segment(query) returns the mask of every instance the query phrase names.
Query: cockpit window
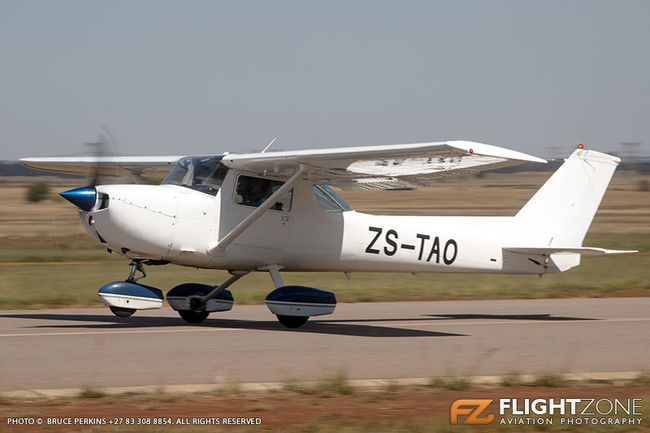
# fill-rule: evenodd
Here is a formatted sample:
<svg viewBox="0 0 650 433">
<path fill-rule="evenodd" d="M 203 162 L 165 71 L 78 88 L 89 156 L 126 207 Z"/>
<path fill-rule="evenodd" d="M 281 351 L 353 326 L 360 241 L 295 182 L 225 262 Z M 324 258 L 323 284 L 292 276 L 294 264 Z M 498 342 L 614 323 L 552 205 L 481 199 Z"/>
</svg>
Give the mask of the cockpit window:
<svg viewBox="0 0 650 433">
<path fill-rule="evenodd" d="M 248 206 L 258 207 L 282 186 L 284 182 L 267 179 L 242 175 L 238 177 L 234 200 L 235 203 Z M 291 209 L 293 190 L 292 189 L 282 196 L 270 209 L 277 210 L 285 212 L 289 212 Z"/>
<path fill-rule="evenodd" d="M 333 189 L 326 185 L 313 185 L 312 189 L 318 201 L 325 212 L 343 212 L 353 210 Z"/>
<path fill-rule="evenodd" d="M 207 157 L 185 157 L 180 160 L 161 184 L 176 185 L 180 185 L 205 193 L 215 196 L 222 184 L 228 170 L 228 168 L 220 163 L 222 156 L 209 156 Z"/>
</svg>

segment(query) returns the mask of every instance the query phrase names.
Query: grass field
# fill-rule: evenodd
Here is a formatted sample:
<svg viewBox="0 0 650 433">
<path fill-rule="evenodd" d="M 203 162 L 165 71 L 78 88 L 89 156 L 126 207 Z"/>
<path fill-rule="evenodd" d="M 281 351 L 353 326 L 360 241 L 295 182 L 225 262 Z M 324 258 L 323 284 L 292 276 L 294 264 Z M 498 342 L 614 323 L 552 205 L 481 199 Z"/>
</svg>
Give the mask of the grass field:
<svg viewBox="0 0 650 433">
<path fill-rule="evenodd" d="M 0 402 L 0 421 L 8 417 L 71 418 L 104 418 L 108 420 L 130 418 L 129 424 L 89 426 L 50 425 L 43 431 L 60 432 L 73 430 L 99 433 L 108 429 L 112 432 L 210 432 L 214 431 L 324 433 L 336 432 L 353 433 L 401 432 L 406 433 L 493 431 L 520 432 L 548 431 L 569 432 L 649 432 L 650 426 L 645 416 L 633 416 L 642 419 L 641 425 L 569 424 L 566 420 L 585 419 L 578 415 L 552 416 L 520 416 L 513 419 L 550 419 L 551 424 L 507 424 L 501 420 L 514 417 L 510 414 L 498 416 L 497 399 L 503 398 L 523 400 L 567 398 L 625 400 L 631 397 L 641 399 L 639 412 L 643 415 L 647 413 L 650 386 L 644 383 L 612 384 L 575 384 L 568 387 L 529 385 L 478 387 L 470 383 L 461 389 L 435 386 L 433 379 L 431 385 L 409 386 L 390 385 L 372 390 L 356 388 L 342 376 L 324 379 L 320 384 L 287 383 L 285 388 L 264 393 L 243 391 L 235 386 L 228 386 L 213 392 L 196 394 L 177 394 L 165 392 L 163 388 L 151 393 L 108 395 L 100 389 L 85 388 L 77 397 L 25 400 L 6 398 Z M 449 407 L 454 400 L 468 398 L 488 399 L 494 401 L 486 411 L 495 415 L 494 422 L 484 426 L 449 424 Z M 251 426 L 179 424 L 178 420 L 203 418 L 218 419 L 224 417 L 258 418 L 260 425 Z M 173 425 L 153 425 L 153 418 L 170 420 Z M 7 431 L 27 431 L 25 426 L 6 426 Z M 590 417 L 607 421 L 610 416 Z M 578 414 L 584 408 L 586 403 L 579 403 Z M 621 420 L 627 416 L 619 415 L 610 417 Z"/>
<path fill-rule="evenodd" d="M 323 273 L 287 273 L 283 275 L 286 283 L 312 286 L 334 291 L 340 301 L 380 301 L 448 299 L 533 298 L 568 296 L 650 296 L 650 192 L 641 190 L 641 175 L 617 174 L 605 197 L 584 244 L 615 249 L 638 249 L 642 254 L 608 257 L 584 257 L 580 267 L 561 274 L 545 275 L 542 279 L 535 276 L 411 274 L 353 274 L 350 281 L 343 274 Z M 25 202 L 25 185 L 1 185 L 0 190 L 0 308 L 35 308 L 45 306 L 100 305 L 97 290 L 105 283 L 126 278 L 128 272 L 127 261 L 119 256 L 109 254 L 93 242 L 80 225 L 76 209 L 53 193 L 51 199 L 37 203 Z M 511 175 L 491 174 L 480 179 L 472 178 L 443 182 L 429 188 L 412 191 L 346 192 L 344 196 L 356 210 L 380 214 L 427 215 L 513 215 L 534 193 L 549 174 L 520 173 Z M 146 284 L 158 287 L 165 291 L 177 284 L 190 281 L 218 283 L 226 278 L 226 272 L 167 266 L 147 267 Z M 261 302 L 273 287 L 268 274 L 260 273 L 245 277 L 232 288 L 237 303 Z M 64 191 L 69 185 L 52 185 L 53 192 Z"/>
</svg>

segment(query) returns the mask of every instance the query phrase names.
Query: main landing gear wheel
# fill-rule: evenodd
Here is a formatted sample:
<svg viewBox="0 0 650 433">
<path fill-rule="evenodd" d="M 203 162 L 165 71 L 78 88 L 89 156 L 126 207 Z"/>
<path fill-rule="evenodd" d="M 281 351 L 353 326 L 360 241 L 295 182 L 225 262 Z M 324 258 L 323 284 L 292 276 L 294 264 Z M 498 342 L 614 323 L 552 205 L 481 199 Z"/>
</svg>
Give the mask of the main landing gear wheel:
<svg viewBox="0 0 650 433">
<path fill-rule="evenodd" d="M 111 306 L 109 307 L 112 313 L 116 316 L 124 318 L 129 317 L 134 314 L 136 310 L 134 309 L 118 307 Z"/>
<path fill-rule="evenodd" d="M 280 323 L 289 328 L 297 328 L 305 324 L 308 320 L 310 316 L 294 316 L 278 315 L 276 316 Z"/>
<path fill-rule="evenodd" d="M 182 319 L 191 324 L 197 324 L 201 323 L 206 320 L 210 313 L 206 311 L 198 311 L 200 312 L 189 310 L 179 310 L 178 312 Z"/>
</svg>

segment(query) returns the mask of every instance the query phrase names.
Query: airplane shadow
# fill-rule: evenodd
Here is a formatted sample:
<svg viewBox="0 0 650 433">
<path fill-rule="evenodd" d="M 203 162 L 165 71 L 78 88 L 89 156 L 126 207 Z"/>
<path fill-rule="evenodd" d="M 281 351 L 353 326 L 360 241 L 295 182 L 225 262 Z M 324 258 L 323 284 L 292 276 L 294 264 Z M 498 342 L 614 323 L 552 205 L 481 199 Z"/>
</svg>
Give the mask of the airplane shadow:
<svg viewBox="0 0 650 433">
<path fill-rule="evenodd" d="M 546 321 L 584 321 L 599 320 L 601 319 L 574 317 L 554 316 L 550 314 L 508 314 L 504 315 L 494 314 L 428 314 L 424 316 L 435 318 L 437 318 L 432 320 L 447 320 L 470 319 L 484 319 L 507 320 L 523 320 Z"/>
<path fill-rule="evenodd" d="M 250 330 L 258 330 L 305 333 L 370 337 L 451 337 L 468 336 L 464 334 L 431 331 L 359 324 L 349 324 L 349 322 L 361 322 L 365 320 L 339 321 L 311 320 L 301 327 L 294 329 L 287 328 L 275 321 L 251 321 L 235 319 L 208 319 L 200 325 L 189 325 L 179 318 L 169 317 L 137 317 L 121 318 L 110 315 L 60 314 L 22 313 L 24 314 L 4 314 L 0 317 L 41 320 L 83 322 L 83 324 L 37 325 L 28 328 L 59 329 L 86 329 L 91 330 L 104 329 L 108 330 L 123 329 L 133 329 L 153 327 L 157 328 L 164 327 L 176 328 L 192 326 Z M 399 319 L 374 319 L 367 321 L 378 322 L 390 322 Z M 402 321 L 437 320 L 426 318 L 398 320 Z"/>
</svg>

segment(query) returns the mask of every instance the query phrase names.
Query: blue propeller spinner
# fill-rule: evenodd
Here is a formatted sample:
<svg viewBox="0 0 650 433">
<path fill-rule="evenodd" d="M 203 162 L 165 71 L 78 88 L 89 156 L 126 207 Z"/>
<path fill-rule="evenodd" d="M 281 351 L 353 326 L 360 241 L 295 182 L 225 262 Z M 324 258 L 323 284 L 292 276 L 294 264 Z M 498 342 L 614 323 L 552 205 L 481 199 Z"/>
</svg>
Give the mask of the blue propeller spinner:
<svg viewBox="0 0 650 433">
<path fill-rule="evenodd" d="M 69 202 L 86 211 L 90 211 L 94 207 L 96 200 L 97 196 L 97 192 L 95 188 L 90 186 L 84 186 L 60 193 L 61 196 Z"/>
</svg>

